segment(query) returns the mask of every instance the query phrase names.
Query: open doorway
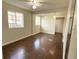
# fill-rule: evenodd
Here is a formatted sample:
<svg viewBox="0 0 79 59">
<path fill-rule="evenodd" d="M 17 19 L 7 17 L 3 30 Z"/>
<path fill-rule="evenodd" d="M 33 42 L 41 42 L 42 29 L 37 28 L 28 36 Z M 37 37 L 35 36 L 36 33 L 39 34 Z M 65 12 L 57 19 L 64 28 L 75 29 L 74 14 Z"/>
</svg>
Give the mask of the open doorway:
<svg viewBox="0 0 79 59">
<path fill-rule="evenodd" d="M 65 21 L 64 17 L 56 17 L 55 28 L 55 33 L 59 33 L 59 34 L 63 35 L 63 31 L 64 19 Z"/>
</svg>

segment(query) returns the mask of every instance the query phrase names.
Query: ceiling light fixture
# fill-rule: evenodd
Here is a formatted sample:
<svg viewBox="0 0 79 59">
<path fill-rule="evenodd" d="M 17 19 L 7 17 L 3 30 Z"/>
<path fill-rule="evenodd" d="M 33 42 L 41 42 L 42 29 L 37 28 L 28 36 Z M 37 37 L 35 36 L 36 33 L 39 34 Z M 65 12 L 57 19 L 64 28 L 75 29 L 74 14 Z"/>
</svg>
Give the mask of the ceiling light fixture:
<svg viewBox="0 0 79 59">
<path fill-rule="evenodd" d="M 36 2 L 37 4 L 36 0 L 32 0 L 33 5 L 32 6 L 33 9 L 36 9 Z"/>
<path fill-rule="evenodd" d="M 38 3 L 34 0 L 33 3 L 35 4 Z"/>
<path fill-rule="evenodd" d="M 37 3 L 36 0 L 32 0 L 33 3 Z"/>
<path fill-rule="evenodd" d="M 36 9 L 36 6 L 34 5 L 31 7 L 34 9 Z"/>
</svg>

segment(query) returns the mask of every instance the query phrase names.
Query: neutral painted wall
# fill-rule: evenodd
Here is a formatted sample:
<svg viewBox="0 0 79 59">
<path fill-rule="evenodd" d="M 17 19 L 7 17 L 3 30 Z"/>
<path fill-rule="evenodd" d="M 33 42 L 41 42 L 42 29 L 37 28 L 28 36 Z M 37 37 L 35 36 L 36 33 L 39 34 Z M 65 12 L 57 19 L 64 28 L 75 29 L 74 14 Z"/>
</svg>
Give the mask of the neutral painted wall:
<svg viewBox="0 0 79 59">
<path fill-rule="evenodd" d="M 64 22 L 63 35 L 63 59 L 65 59 L 65 54 L 67 42 L 67 38 L 69 30 L 69 24 L 70 20 L 69 22 L 72 12 L 73 8 L 72 10 L 72 4 L 74 1 L 73 0 L 69 0 L 67 13 L 66 15 L 67 15 Z"/>
<path fill-rule="evenodd" d="M 70 41 L 71 39 L 70 44 L 68 56 L 68 59 L 77 59 L 77 11 L 75 9 L 75 12 L 73 24 L 72 33 L 71 38 Z"/>
<path fill-rule="evenodd" d="M 38 15 L 33 14 L 33 22 L 32 20 L 33 24 L 33 34 L 40 33 L 41 31 L 41 27 L 40 29 L 41 25 L 40 23 L 40 25 L 36 25 L 35 21 L 36 23 L 36 20 L 39 20 L 35 18 L 37 17 L 35 16 L 40 16 Z M 41 21 L 40 20 L 40 22 L 41 22 Z"/>
<path fill-rule="evenodd" d="M 6 2 L 2 2 L 3 6 L 2 4 L 2 11 L 3 9 L 2 14 L 2 41 L 3 43 L 2 44 L 4 45 L 14 41 L 18 41 L 17 40 L 25 37 L 32 34 L 32 22 L 31 24 L 32 18 L 32 13 L 29 11 L 22 9 L 19 8 L 11 5 L 9 4 L 4 3 Z M 7 16 L 8 18 L 7 12 L 8 10 L 20 12 L 24 14 L 24 28 L 18 28 L 10 29 L 8 26 L 8 20 Z"/>
<path fill-rule="evenodd" d="M 63 26 L 65 19 L 57 19 L 56 21 L 56 17 L 64 17 L 65 18 L 66 17 L 66 13 L 68 12 L 65 11 L 61 11 L 63 12 L 56 12 L 45 14 L 43 14 L 41 15 L 44 16 L 46 15 L 47 18 L 47 20 L 45 20 L 41 20 L 44 21 L 42 22 L 47 24 L 46 25 L 48 26 L 44 28 L 44 24 L 43 24 L 42 24 L 43 28 L 49 32 L 49 33 L 54 34 L 56 32 L 63 33 Z M 48 19 L 49 23 L 46 23 L 46 21 L 47 21 Z M 49 16 L 50 16 L 50 17 L 49 18 Z M 57 22 L 57 20 L 58 20 L 58 21 Z M 59 20 L 60 20 L 60 21 L 59 22 Z M 48 31 L 48 29 L 49 29 L 49 30 Z M 45 31 L 44 30 L 44 32 L 45 32 Z"/>
<path fill-rule="evenodd" d="M 36 30 L 38 32 L 40 31 L 40 32 L 49 33 L 49 34 L 55 34 L 55 33 L 57 31 L 57 32 L 63 33 L 63 24 L 65 19 L 62 19 L 60 21 L 56 22 L 56 17 L 66 17 L 66 13 L 67 13 L 67 11 L 62 11 L 62 12 L 52 12 L 52 13 L 46 13 L 46 14 L 34 14 L 37 15 L 41 17 L 41 21 L 40 22 L 41 22 L 41 25 L 40 26 L 41 26 L 41 30 L 40 27 L 36 27 L 37 29 Z M 56 26 L 55 26 L 58 22 L 60 25 L 58 25 L 58 28 L 56 29 Z M 62 23 L 62 24 L 61 23 Z M 35 26 L 34 26 L 35 27 Z M 34 30 L 35 31 L 35 30 Z M 35 33 L 35 32 L 34 33 Z"/>
<path fill-rule="evenodd" d="M 53 16 L 51 15 L 47 15 L 43 17 L 42 16 L 41 23 L 41 31 L 45 33 L 51 34 L 55 34 L 55 19 L 57 19 Z"/>
</svg>

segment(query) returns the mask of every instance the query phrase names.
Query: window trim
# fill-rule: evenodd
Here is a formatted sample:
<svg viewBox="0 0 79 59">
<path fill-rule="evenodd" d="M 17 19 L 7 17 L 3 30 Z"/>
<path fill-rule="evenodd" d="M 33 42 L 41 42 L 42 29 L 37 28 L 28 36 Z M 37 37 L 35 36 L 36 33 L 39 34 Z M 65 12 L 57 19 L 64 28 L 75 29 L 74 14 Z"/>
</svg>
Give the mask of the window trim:
<svg viewBox="0 0 79 59">
<path fill-rule="evenodd" d="M 22 12 L 12 11 L 8 10 L 8 27 L 9 29 L 20 28 L 24 28 L 24 14 Z M 14 18 L 15 22 L 14 20 L 15 27 L 13 24 L 12 28 L 9 24 L 10 24 L 9 21 L 9 12 L 11 12 L 15 14 L 14 17 L 15 15 L 15 20 Z M 16 16 L 17 18 L 17 13 L 22 15 L 19 16 L 23 15 L 22 16 L 22 20 L 20 20 L 21 24 L 21 26 L 16 25 L 19 23 L 17 23 L 17 19 Z"/>
</svg>

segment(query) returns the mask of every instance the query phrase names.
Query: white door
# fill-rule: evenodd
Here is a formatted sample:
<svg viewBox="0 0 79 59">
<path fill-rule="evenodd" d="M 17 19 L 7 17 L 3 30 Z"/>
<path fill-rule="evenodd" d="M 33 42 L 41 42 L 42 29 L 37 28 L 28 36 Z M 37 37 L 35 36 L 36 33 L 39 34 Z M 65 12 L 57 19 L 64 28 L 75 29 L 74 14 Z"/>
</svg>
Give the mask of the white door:
<svg viewBox="0 0 79 59">
<path fill-rule="evenodd" d="M 55 30 L 55 32 L 62 33 L 63 33 L 63 27 L 64 19 L 62 18 L 63 19 L 59 18 L 59 20 L 57 17 L 56 21 Z"/>
</svg>

